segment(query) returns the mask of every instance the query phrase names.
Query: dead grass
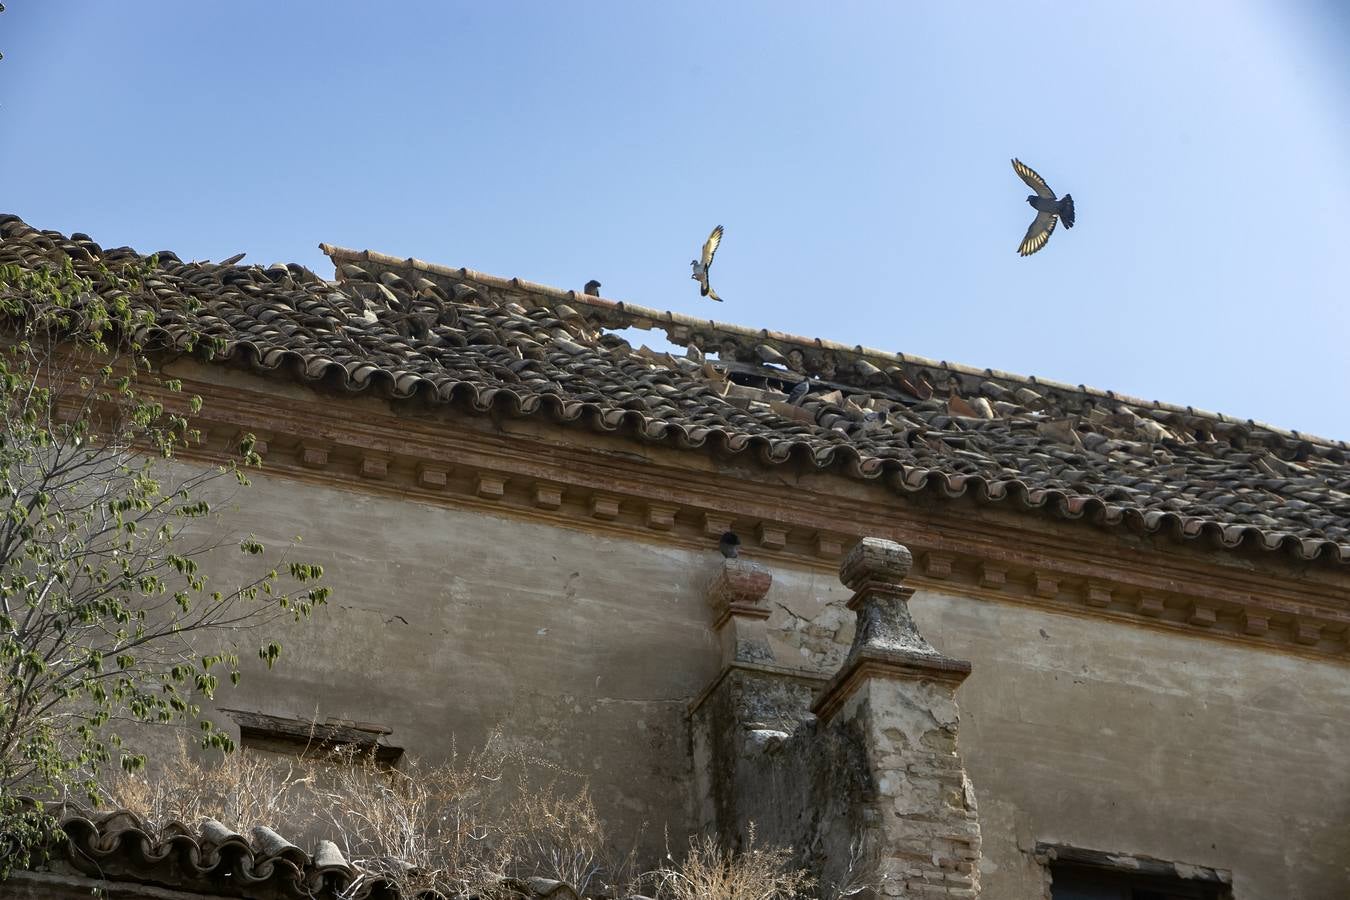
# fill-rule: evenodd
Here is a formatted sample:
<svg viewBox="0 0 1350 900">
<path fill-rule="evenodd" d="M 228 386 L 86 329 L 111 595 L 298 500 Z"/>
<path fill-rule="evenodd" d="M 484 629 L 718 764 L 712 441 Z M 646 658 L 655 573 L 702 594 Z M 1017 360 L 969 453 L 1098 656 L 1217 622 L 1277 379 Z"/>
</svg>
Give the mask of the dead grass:
<svg viewBox="0 0 1350 900">
<path fill-rule="evenodd" d="M 365 874 L 353 889 L 371 879 L 386 879 L 406 898 L 432 890 L 446 896 L 500 897 L 523 878 L 542 877 L 565 882 L 582 894 L 619 895 L 635 881 L 635 837 L 626 853 L 618 851 L 600 819 L 584 780 L 507 750 L 496 737 L 485 748 L 470 754 L 453 753 L 444 764 L 431 766 L 409 759 L 394 770 L 347 748 L 313 748 L 298 759 L 243 751 L 202 761 L 185 744 L 150 776 L 118 774 L 106 787 L 106 803 L 138 813 L 157 832 L 176 821 L 194 825 L 208 816 L 239 832 L 262 823 L 297 841 L 322 837 L 334 841 Z M 542 772 L 549 780 L 535 783 Z"/>
<path fill-rule="evenodd" d="M 174 822 L 194 825 L 210 817 L 239 832 L 263 823 L 296 841 L 321 837 L 334 841 L 363 873 L 347 890 L 351 894 L 372 879 L 385 879 L 405 898 L 433 891 L 443 896 L 493 898 L 519 895 L 512 887 L 527 877 L 543 877 L 565 882 L 584 896 L 620 897 L 650 891 L 660 900 L 791 900 L 807 896 L 814 883 L 804 870 L 793 868 L 788 850 L 755 847 L 753 830 L 746 851 L 733 855 L 708 838 L 691 840 L 687 853 L 641 875 L 635 859 L 640 835 L 634 835 L 626 852 L 618 849 L 601 821 L 584 780 L 504 749 L 499 737 L 471 754 L 452 753 L 448 761 L 432 767 L 410 759 L 394 770 L 348 748 L 316 747 L 298 758 L 244 751 L 202 760 L 185 743 L 151 775 L 118 773 L 106 787 L 106 803 L 138 813 L 157 832 Z"/>
<path fill-rule="evenodd" d="M 173 754 L 164 760 L 154 777 L 118 771 L 105 786 L 108 804 L 135 812 L 159 831 L 172 822 L 194 824 L 209 817 L 239 831 L 256 824 L 291 823 L 301 815 L 298 806 L 299 790 L 311 775 L 312 765 L 302 760 L 287 761 L 249 753 L 215 754 L 205 759 L 189 751 L 187 740 L 180 739 Z"/>
<path fill-rule="evenodd" d="M 815 883 L 805 870 L 792 868 L 790 853 L 785 848 L 762 849 L 755 846 L 755 834 L 752 826 L 746 848 L 742 853 L 732 854 L 709 837 L 691 839 L 689 851 L 681 861 L 667 854 L 667 863 L 646 877 L 655 887 L 658 900 L 790 900 L 806 896 Z"/>
</svg>

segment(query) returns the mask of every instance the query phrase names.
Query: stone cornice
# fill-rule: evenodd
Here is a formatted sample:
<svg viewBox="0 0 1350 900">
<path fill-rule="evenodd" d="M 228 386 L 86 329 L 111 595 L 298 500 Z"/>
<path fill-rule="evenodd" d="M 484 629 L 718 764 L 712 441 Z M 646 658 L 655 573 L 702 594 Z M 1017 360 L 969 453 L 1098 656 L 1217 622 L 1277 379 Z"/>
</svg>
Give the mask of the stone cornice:
<svg viewBox="0 0 1350 900">
<path fill-rule="evenodd" d="M 688 713 L 692 716 L 704 705 L 722 683 L 734 672 L 745 673 L 797 683 L 814 692 L 818 692 L 831 682 L 830 676 L 822 673 L 797 667 L 785 666 L 772 663 L 758 663 L 740 661 L 729 663 L 723 666 L 712 680 L 688 705 Z"/>
<path fill-rule="evenodd" d="M 189 365 L 184 390 L 205 397 L 203 445 L 186 456 L 215 460 L 246 430 L 259 435 L 267 475 L 527 518 L 597 532 L 620 534 L 688 548 L 713 550 L 722 532 L 733 528 L 747 541 L 746 553 L 761 561 L 833 571 L 842 553 L 864 534 L 898 540 L 914 550 L 915 567 L 908 584 L 926 590 L 999 600 L 1350 662 L 1350 592 L 1342 574 L 1226 553 L 1219 563 L 1197 550 L 1160 549 L 1146 537 L 1095 531 L 1083 523 L 1053 523 L 1039 517 L 991 508 L 969 498 L 953 500 L 898 496 L 882 487 L 806 469 L 765 472 L 751 465 L 602 435 L 584 435 L 541 420 L 462 415 L 452 410 L 410 412 L 373 398 L 330 399 L 306 389 L 277 390 L 266 380 L 238 374 L 194 379 Z"/>
<path fill-rule="evenodd" d="M 889 679 L 942 682 L 953 687 L 959 686 L 972 671 L 972 663 L 940 655 L 931 657 L 912 653 L 870 651 L 848 660 L 840 670 L 820 691 L 812 707 L 812 712 L 826 723 L 868 679 L 884 680 Z"/>
</svg>

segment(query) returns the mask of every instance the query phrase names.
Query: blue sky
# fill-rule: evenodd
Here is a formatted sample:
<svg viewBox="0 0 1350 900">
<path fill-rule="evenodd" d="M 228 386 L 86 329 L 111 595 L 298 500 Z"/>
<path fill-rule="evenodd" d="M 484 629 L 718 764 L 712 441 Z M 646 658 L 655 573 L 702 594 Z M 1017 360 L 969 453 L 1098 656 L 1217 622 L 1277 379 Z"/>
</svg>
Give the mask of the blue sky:
<svg viewBox="0 0 1350 900">
<path fill-rule="evenodd" d="M 496 2 L 96 2 L 7 0 L 0 37 L 0 206 L 39 227 L 86 232 L 102 243 L 218 259 L 244 249 L 253 262 L 298 261 L 332 274 L 316 245 L 321 240 L 576 288 L 597 277 L 605 296 L 700 316 L 1105 388 L 1350 440 L 1350 11 L 1333 1 L 1048 4 Z M 1026 260 L 1014 251 L 1033 214 L 1008 159 L 1017 155 L 1077 201 L 1078 225 Z M 712 274 L 723 305 L 699 297 L 687 264 L 716 223 L 727 233 Z"/>
</svg>

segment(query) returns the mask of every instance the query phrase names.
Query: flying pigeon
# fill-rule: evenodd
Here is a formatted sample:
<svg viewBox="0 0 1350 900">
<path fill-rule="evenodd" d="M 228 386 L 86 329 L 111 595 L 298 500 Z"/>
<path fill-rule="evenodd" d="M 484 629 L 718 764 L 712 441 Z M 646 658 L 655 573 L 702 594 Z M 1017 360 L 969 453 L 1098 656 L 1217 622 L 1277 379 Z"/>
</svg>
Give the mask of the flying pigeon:
<svg viewBox="0 0 1350 900">
<path fill-rule="evenodd" d="M 793 387 L 787 397 L 787 404 L 794 406 L 800 405 L 810 391 L 811 385 L 810 378 L 803 380 Z"/>
<path fill-rule="evenodd" d="M 721 299 L 710 286 L 708 274 L 713 258 L 723 236 L 723 227 L 719 224 L 711 233 L 702 247 L 701 259 L 691 261 L 692 273 L 691 278 L 699 282 L 701 296 L 706 296 L 721 303 Z"/>
<path fill-rule="evenodd" d="M 723 533 L 719 541 L 719 549 L 724 557 L 730 559 L 737 558 L 741 542 L 738 536 L 734 532 L 728 531 Z"/>
<path fill-rule="evenodd" d="M 1061 199 L 1057 199 L 1056 195 L 1034 170 L 1014 158 L 1011 162 L 1015 171 L 1027 185 L 1034 190 L 1035 194 L 1027 197 L 1027 201 L 1037 212 L 1019 247 L 1019 255 L 1028 256 L 1038 251 L 1044 246 L 1055 227 L 1057 220 L 1062 219 L 1066 228 L 1072 228 L 1075 222 L 1073 198 L 1068 193 Z"/>
</svg>

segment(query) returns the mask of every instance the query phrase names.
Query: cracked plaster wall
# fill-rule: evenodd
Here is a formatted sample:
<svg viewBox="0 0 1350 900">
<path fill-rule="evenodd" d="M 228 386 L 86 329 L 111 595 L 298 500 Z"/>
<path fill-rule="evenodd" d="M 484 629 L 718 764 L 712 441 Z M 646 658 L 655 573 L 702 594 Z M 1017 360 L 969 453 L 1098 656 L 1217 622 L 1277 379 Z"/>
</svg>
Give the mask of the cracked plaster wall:
<svg viewBox="0 0 1350 900">
<path fill-rule="evenodd" d="M 316 622 L 283 635 L 287 651 L 270 677 L 254 664 L 239 689 L 222 689 L 218 705 L 299 718 L 338 718 L 387 724 L 391 742 L 431 760 L 479 744 L 496 728 L 541 759 L 591 777 L 601 812 L 622 833 L 645 831 L 648 852 L 662 852 L 664 826 L 675 836 L 698 827 L 705 813 L 696 805 L 688 707 L 719 669 L 719 653 L 703 591 L 720 560 L 713 546 L 701 553 L 577 530 L 261 476 L 224 505 L 233 525 L 277 546 L 304 535 L 296 556 L 322 563 L 337 594 Z M 1037 898 L 1044 888 L 1044 872 L 1028 852 L 1038 840 L 1231 869 L 1238 898 L 1277 896 L 1299 900 L 1350 895 L 1350 667 L 1103 620 L 922 591 L 910 603 L 920 631 L 944 653 L 972 661 L 975 671 L 956 694 L 962 717 L 959 743 L 978 801 L 983 834 L 982 897 L 991 900 Z M 849 594 L 833 574 L 774 567 L 768 633 L 777 664 L 833 673 L 852 639 L 854 617 L 842 607 Z"/>
<path fill-rule="evenodd" d="M 256 661 L 256 642 L 241 645 L 245 676 L 239 688 L 219 690 L 217 706 L 305 720 L 336 718 L 389 726 L 388 742 L 431 761 L 480 746 L 494 730 L 538 760 L 590 778 L 599 811 L 617 835 L 644 834 L 643 846 L 652 862 L 664 853 L 667 826 L 675 847 L 696 827 L 688 707 L 718 671 L 720 652 L 704 590 L 722 560 L 711 537 L 706 552 L 662 547 L 659 535 L 641 542 L 465 509 L 453 509 L 258 474 L 253 485 L 218 504 L 235 531 L 253 531 L 271 548 L 304 535 L 293 556 L 322 564 L 335 596 L 311 623 L 284 629 L 284 655 L 270 674 Z M 793 608 L 810 608 L 823 579 L 785 571 L 776 574 L 772 596 Z M 237 569 L 237 552 L 209 570 L 226 582 Z"/>
<path fill-rule="evenodd" d="M 1040 900 L 1047 888 L 1046 872 L 1029 851 L 1042 841 L 1231 870 L 1237 899 L 1276 897 L 1321 900 L 1350 895 L 1350 667 L 1083 616 L 1063 615 L 1012 604 L 920 591 L 909 604 L 921 633 L 944 653 L 972 661 L 974 671 L 956 694 L 961 716 L 959 744 L 978 802 L 983 839 L 982 900 Z M 828 604 L 808 599 L 779 600 L 768 623 L 776 654 L 833 664 L 846 652 L 853 626 L 836 593 Z"/>
</svg>

